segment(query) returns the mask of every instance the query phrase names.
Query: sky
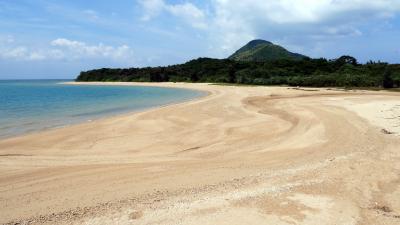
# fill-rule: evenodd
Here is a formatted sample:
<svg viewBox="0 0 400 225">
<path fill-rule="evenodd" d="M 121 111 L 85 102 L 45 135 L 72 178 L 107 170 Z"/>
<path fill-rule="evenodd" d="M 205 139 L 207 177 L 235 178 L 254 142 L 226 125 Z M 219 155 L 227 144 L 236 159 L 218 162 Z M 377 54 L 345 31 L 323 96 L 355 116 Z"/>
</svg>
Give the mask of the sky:
<svg viewBox="0 0 400 225">
<path fill-rule="evenodd" d="M 400 63 L 400 0 L 168 0 L 0 0 L 0 79 L 52 79 L 75 78 L 80 71 L 108 67 L 131 67 L 162 66 L 182 63 L 198 57 L 226 58 L 239 48 L 253 39 L 263 39 L 281 45 L 291 51 L 307 55 L 311 57 L 333 59 L 343 55 L 351 55 L 363 62 L 370 60 Z"/>
</svg>

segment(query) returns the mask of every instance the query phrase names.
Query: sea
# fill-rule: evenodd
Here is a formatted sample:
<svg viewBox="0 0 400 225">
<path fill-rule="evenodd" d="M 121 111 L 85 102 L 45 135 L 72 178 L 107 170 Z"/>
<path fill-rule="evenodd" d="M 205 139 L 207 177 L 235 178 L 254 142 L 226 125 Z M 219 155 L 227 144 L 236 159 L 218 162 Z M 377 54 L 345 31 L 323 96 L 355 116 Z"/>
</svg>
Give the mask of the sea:
<svg viewBox="0 0 400 225">
<path fill-rule="evenodd" d="M 153 87 L 131 86 L 105 86 L 83 85 L 68 85 L 62 83 L 72 80 L 0 80 L 0 139 L 12 137 L 34 132 L 62 127 L 84 122 L 92 121 L 98 119 L 122 114 L 141 111 L 148 109 L 186 101 L 206 95 L 204 92 L 186 89 Z"/>
</svg>

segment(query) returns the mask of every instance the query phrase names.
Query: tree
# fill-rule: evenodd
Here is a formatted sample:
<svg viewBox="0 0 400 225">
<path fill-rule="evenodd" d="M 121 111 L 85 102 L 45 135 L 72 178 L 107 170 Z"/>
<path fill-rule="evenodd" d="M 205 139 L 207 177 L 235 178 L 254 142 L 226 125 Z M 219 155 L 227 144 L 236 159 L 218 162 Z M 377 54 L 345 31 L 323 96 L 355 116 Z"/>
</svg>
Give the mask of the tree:
<svg viewBox="0 0 400 225">
<path fill-rule="evenodd" d="M 194 74 L 191 74 L 190 80 L 193 82 L 195 82 L 199 81 L 199 78 L 197 74 L 196 73 L 192 73 Z"/>
<path fill-rule="evenodd" d="M 229 67 L 228 73 L 229 83 L 234 83 L 236 82 L 235 71 L 236 73 L 234 66 L 229 66 Z"/>
<path fill-rule="evenodd" d="M 340 65 L 338 66 L 342 66 L 346 64 L 350 64 L 354 66 L 357 66 L 358 64 L 357 59 L 351 56 L 345 55 L 335 60 L 335 64 Z"/>
<path fill-rule="evenodd" d="M 387 66 L 383 75 L 383 87 L 386 88 L 393 88 L 394 84 L 392 77 L 392 73 L 391 69 Z"/>
</svg>

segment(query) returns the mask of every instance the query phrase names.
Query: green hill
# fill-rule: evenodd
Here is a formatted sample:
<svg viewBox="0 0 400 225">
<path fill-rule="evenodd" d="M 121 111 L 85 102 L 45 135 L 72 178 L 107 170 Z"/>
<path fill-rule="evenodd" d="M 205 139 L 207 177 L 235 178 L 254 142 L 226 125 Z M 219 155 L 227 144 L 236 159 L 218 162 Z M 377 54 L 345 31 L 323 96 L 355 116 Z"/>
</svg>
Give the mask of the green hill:
<svg viewBox="0 0 400 225">
<path fill-rule="evenodd" d="M 299 54 L 290 52 L 284 48 L 280 46 L 264 40 L 253 40 L 241 48 L 228 58 L 237 61 L 244 61 L 248 62 L 252 61 L 257 62 L 261 62 L 277 60 L 285 59 L 300 60 L 306 58 L 306 56 Z"/>
</svg>

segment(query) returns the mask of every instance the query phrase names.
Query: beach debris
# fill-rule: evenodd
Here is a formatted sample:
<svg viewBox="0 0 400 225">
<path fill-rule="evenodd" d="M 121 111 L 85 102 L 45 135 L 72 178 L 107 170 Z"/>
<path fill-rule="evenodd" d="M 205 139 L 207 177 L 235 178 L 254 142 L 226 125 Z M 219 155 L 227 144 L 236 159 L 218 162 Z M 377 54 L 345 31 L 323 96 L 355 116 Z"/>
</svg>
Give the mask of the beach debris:
<svg viewBox="0 0 400 225">
<path fill-rule="evenodd" d="M 382 129 L 381 132 L 385 134 L 394 134 L 394 132 L 389 131 L 386 129 Z"/>
<path fill-rule="evenodd" d="M 139 219 L 143 216 L 143 212 L 141 211 L 132 211 L 134 212 L 130 213 L 130 216 L 129 214 L 130 219 L 134 220 Z"/>
<path fill-rule="evenodd" d="M 375 206 L 374 209 L 382 212 L 388 213 L 392 212 L 392 209 L 390 207 L 386 206 L 383 205 L 383 206 L 376 203 L 375 202 Z"/>
</svg>

